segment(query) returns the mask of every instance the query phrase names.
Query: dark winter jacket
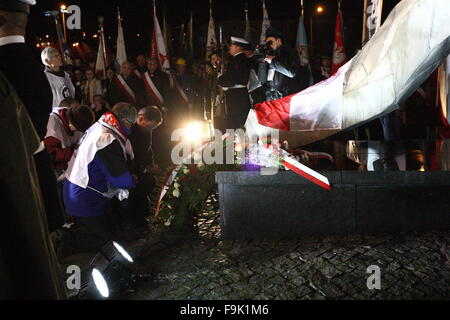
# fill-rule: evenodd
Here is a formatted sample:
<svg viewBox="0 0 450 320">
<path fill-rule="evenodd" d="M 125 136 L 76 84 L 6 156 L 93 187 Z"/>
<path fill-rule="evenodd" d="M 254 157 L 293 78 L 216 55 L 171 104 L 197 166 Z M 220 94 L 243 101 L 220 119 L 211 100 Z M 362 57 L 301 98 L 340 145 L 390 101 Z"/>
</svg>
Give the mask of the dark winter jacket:
<svg viewBox="0 0 450 320">
<path fill-rule="evenodd" d="M 266 83 L 266 100 L 273 100 L 273 98 L 279 98 L 287 96 L 300 91 L 302 89 L 299 82 L 299 76 L 301 72 L 298 53 L 293 49 L 283 45 L 275 52 L 275 56 L 270 64 L 266 65 L 266 74 L 260 78 L 263 83 Z M 265 81 L 270 69 L 276 70 L 273 81 Z"/>
</svg>

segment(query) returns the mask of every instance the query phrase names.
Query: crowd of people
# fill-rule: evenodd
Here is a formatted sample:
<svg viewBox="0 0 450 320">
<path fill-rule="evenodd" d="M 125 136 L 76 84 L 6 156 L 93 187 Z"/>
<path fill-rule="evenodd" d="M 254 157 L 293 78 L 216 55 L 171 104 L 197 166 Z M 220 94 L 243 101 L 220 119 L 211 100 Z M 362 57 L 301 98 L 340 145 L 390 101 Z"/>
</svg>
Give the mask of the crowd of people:
<svg viewBox="0 0 450 320">
<path fill-rule="evenodd" d="M 278 99 L 298 92 L 331 76 L 331 57 L 322 56 L 318 68 L 311 69 L 307 61 L 302 61 L 297 51 L 288 45 L 280 32 L 272 27 L 267 30 L 264 44 L 255 47 L 245 39 L 235 36 L 230 37 L 228 46 L 211 52 L 206 60 L 188 61 L 183 57 L 170 57 L 170 70 L 157 58 L 141 54 L 119 65 L 112 65 L 98 72 L 95 62 L 73 58 L 73 64 L 65 64 L 59 51 L 52 47 L 43 48 L 40 63 L 24 42 L 30 7 L 35 0 L 0 1 L 0 97 L 4 111 L 0 120 L 4 127 L 5 143 L 9 148 L 2 148 L 1 188 L 2 202 L 13 206 L 13 210 L 6 211 L 0 231 L 0 276 L 5 272 L 21 286 L 20 292 L 28 292 L 28 296 L 43 296 L 41 283 L 59 283 L 55 257 L 48 239 L 63 234 L 63 243 L 97 250 L 110 240 L 126 238 L 111 220 L 120 223 L 126 219 L 135 226 L 145 226 L 150 210 L 149 196 L 155 185 L 155 175 L 161 174 L 161 168 L 171 164 L 171 133 L 189 120 L 213 121 L 216 129 L 236 129 L 244 126 L 249 111 L 256 103 Z M 425 127 L 426 92 L 421 87 L 412 98 L 417 105 L 409 114 L 420 115 L 409 121 L 418 124 L 412 131 L 416 133 Z M 401 135 L 399 131 L 401 120 L 398 112 L 384 117 L 381 123 L 385 140 L 394 140 Z M 25 274 L 14 278 L 14 269 L 29 262 L 37 267 Z M 90 233 L 90 237 L 79 237 L 73 231 L 73 223 L 84 226 Z M 45 297 L 59 297 L 63 295 L 60 288 L 46 288 Z M 39 251 L 43 259 L 34 258 Z"/>
<path fill-rule="evenodd" d="M 159 59 L 139 54 L 134 61 L 125 61 L 117 69 L 112 66 L 99 72 L 95 70 L 95 62 L 75 58 L 72 65 L 64 64 L 62 55 L 55 47 L 45 47 L 41 53 L 42 70 L 33 64 L 35 79 L 39 79 L 42 97 L 36 97 L 35 101 L 28 101 L 28 91 L 21 93 L 27 106 L 40 105 L 29 110 L 42 140 L 41 149 L 38 153 L 46 164 L 46 172 L 40 180 L 44 191 L 49 207 L 55 207 L 47 213 L 50 232 L 72 233 L 65 230 L 75 222 L 86 227 L 91 232 L 90 245 L 98 248 L 107 241 L 122 237 L 106 215 L 113 216 L 118 220 L 127 219 L 136 226 L 144 226 L 150 209 L 148 197 L 155 185 L 154 176 L 161 173 L 161 168 L 170 164 L 171 143 L 170 138 L 171 132 L 189 119 L 202 120 L 215 120 L 215 127 L 223 130 L 243 127 L 250 109 L 254 103 L 276 99 L 299 91 L 308 85 L 304 80 L 297 52 L 283 44 L 282 36 L 275 28 L 267 31 L 266 44 L 259 49 L 252 48 L 247 40 L 237 37 L 231 37 L 228 52 L 215 51 L 210 54 L 208 61 L 196 61 L 189 63 L 182 57 L 174 57 L 171 62 L 175 68 L 162 70 Z M 50 112 L 36 116 L 32 113 L 45 103 L 52 107 Z M 70 242 L 81 241 L 72 235 Z M 51 168 L 53 179 L 49 174 Z"/>
<path fill-rule="evenodd" d="M 222 130 L 239 128 L 244 126 L 249 111 L 255 103 L 278 99 L 300 91 L 311 85 L 311 75 L 309 67 L 301 64 L 297 51 L 284 42 L 282 34 L 274 28 L 268 28 L 265 44 L 255 47 L 243 38 L 232 36 L 228 48 L 211 52 L 207 61 L 187 61 L 182 57 L 171 57 L 172 70 L 162 69 L 159 59 L 140 54 L 132 61 L 126 61 L 116 68 L 112 65 L 105 70 L 95 70 L 95 61 L 83 61 L 76 57 L 71 65 L 63 63 L 63 58 L 58 50 L 52 47 L 45 47 L 41 53 L 41 61 L 44 66 L 43 71 L 35 65 L 29 68 L 34 71 L 34 82 L 27 84 L 21 83 L 19 87 L 35 86 L 37 82 L 42 86 L 41 95 L 30 101 L 28 93 L 17 90 L 27 106 L 32 106 L 39 102 L 40 107 L 30 108 L 30 114 L 43 141 L 41 149 L 36 157 L 40 172 L 45 167 L 45 174 L 41 173 L 40 181 L 47 204 L 52 209 L 47 212 L 50 231 L 57 232 L 62 225 L 69 226 L 75 221 L 90 230 L 96 247 L 114 238 L 120 237 L 105 216 L 107 212 L 128 212 L 120 217 L 134 218 L 130 221 L 137 225 L 145 225 L 145 218 L 149 213 L 148 197 L 155 184 L 154 175 L 162 173 L 160 168 L 170 164 L 171 145 L 170 136 L 174 129 L 180 127 L 189 119 L 214 122 L 215 127 Z M 315 76 L 315 82 L 321 81 L 330 76 L 330 61 L 324 56 L 321 69 Z M 47 114 L 41 111 L 44 103 L 52 107 Z M 21 82 L 12 75 L 12 82 Z M 49 175 L 50 167 L 56 182 Z M 3 66 L 6 71 L 11 66 Z"/>
</svg>

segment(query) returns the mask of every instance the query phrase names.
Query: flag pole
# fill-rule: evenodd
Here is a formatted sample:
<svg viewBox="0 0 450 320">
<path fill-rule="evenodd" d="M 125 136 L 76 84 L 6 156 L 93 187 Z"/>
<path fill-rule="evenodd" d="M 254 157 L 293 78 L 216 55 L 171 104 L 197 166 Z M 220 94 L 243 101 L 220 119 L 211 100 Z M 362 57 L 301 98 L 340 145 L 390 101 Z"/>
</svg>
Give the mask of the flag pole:
<svg viewBox="0 0 450 320">
<path fill-rule="evenodd" d="M 365 34 L 366 32 L 366 26 L 367 12 L 366 7 L 367 9 L 367 0 L 364 0 L 363 18 L 363 22 L 362 39 L 362 46 L 364 45 L 366 36 Z"/>
<path fill-rule="evenodd" d="M 99 16 L 101 17 L 98 17 L 99 27 L 100 41 L 102 48 L 103 66 L 103 78 L 106 79 L 106 51 L 104 37 L 104 31 L 103 24 L 104 20 L 103 16 Z"/>
</svg>

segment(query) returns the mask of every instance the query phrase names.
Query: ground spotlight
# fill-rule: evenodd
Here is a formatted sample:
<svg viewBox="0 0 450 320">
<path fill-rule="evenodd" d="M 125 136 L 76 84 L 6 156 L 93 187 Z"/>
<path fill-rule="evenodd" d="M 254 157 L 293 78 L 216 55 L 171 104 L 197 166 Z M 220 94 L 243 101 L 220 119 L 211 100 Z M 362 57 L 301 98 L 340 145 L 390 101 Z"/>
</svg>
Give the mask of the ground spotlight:
<svg viewBox="0 0 450 320">
<path fill-rule="evenodd" d="M 97 289 L 102 296 L 102 297 L 107 298 L 109 297 L 109 288 L 107 284 L 105 279 L 98 269 L 94 268 L 93 268 L 91 273 L 95 285 Z"/>
<path fill-rule="evenodd" d="M 89 267 L 81 272 L 81 285 L 79 290 L 74 291 L 69 294 L 71 297 L 75 297 L 83 299 L 105 299 L 110 297 L 111 293 L 120 291 L 125 287 L 130 286 L 135 280 L 135 276 L 131 268 L 133 262 L 133 258 L 121 245 L 114 241 L 110 241 L 104 245 L 91 261 Z"/>
</svg>

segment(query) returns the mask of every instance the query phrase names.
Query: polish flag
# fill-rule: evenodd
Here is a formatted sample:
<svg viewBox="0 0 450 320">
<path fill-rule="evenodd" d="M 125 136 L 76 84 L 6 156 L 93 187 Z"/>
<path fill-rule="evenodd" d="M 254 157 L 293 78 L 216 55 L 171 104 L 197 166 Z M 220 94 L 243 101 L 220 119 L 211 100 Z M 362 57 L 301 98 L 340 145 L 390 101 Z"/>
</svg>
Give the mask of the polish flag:
<svg viewBox="0 0 450 320">
<path fill-rule="evenodd" d="M 346 53 L 344 45 L 343 28 L 343 22 L 342 13 L 339 7 L 337 14 L 336 22 L 335 37 L 332 62 L 332 67 L 331 71 L 333 75 L 341 66 L 345 64 L 346 60 Z"/>
<path fill-rule="evenodd" d="M 121 17 L 119 9 L 118 10 L 118 29 L 117 42 L 116 60 L 119 66 L 121 66 L 126 60 L 127 62 L 127 56 L 126 51 L 124 34 L 122 24 L 122 17 Z"/>
<path fill-rule="evenodd" d="M 154 14 L 154 24 L 153 37 L 152 41 L 153 43 L 153 40 L 156 45 L 156 51 L 158 60 L 160 64 L 162 70 L 165 71 L 170 69 L 169 57 L 168 56 L 166 47 L 163 35 L 157 18 L 156 14 Z M 152 51 L 154 50 L 152 47 Z"/>
<path fill-rule="evenodd" d="M 350 62 L 340 68 L 334 75 L 327 79 L 298 93 L 276 100 L 268 101 L 255 105 L 254 110 L 259 124 L 268 127 L 281 130 L 292 131 L 334 130 L 341 129 L 341 122 L 342 114 L 341 107 L 343 87 L 346 72 L 350 64 Z"/>
</svg>

